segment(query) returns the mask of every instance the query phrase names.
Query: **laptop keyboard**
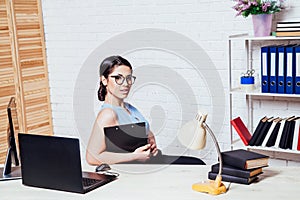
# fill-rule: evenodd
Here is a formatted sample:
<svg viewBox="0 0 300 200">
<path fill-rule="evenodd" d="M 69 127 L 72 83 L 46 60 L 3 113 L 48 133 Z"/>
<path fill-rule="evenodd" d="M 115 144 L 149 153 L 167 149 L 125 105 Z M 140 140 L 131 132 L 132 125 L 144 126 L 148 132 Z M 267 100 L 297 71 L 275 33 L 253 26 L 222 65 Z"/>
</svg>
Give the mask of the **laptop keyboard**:
<svg viewBox="0 0 300 200">
<path fill-rule="evenodd" d="M 103 180 L 94 179 L 88 178 L 82 178 L 83 184 L 84 187 L 88 187 L 97 183 L 100 183 L 105 181 Z"/>
</svg>

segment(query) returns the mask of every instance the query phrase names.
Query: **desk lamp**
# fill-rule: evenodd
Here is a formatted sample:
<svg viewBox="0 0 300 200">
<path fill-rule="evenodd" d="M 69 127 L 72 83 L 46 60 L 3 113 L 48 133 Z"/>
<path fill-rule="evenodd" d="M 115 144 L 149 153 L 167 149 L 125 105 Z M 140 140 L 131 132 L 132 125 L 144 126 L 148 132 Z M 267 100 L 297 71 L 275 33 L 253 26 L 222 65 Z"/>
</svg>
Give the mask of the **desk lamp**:
<svg viewBox="0 0 300 200">
<path fill-rule="evenodd" d="M 226 187 L 222 182 L 222 178 L 221 176 L 223 163 L 222 162 L 221 152 L 216 138 L 213 132 L 206 123 L 207 114 L 203 114 L 199 112 L 196 116 L 195 120 L 193 120 L 185 124 L 180 130 L 178 137 L 179 141 L 185 146 L 191 149 L 198 150 L 204 148 L 206 143 L 206 129 L 212 138 L 216 148 L 218 154 L 219 162 L 219 171 L 217 176 L 215 180 L 209 180 L 196 183 L 192 185 L 192 189 L 199 192 L 203 192 L 216 195 L 226 192 Z"/>
</svg>

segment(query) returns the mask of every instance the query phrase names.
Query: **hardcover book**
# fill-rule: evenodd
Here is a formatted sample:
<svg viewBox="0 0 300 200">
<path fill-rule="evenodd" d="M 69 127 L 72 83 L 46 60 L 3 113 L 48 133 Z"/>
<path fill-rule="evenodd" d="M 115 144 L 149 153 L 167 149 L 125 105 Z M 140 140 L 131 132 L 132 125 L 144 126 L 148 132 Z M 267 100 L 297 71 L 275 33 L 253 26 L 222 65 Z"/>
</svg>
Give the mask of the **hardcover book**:
<svg viewBox="0 0 300 200">
<path fill-rule="evenodd" d="M 233 166 L 242 169 L 252 169 L 257 168 L 264 167 L 268 166 L 269 156 L 254 152 L 245 150 L 243 149 L 238 149 L 236 150 L 226 151 L 221 153 L 222 155 L 223 164 Z"/>
<path fill-rule="evenodd" d="M 254 145 L 257 146 L 261 146 L 263 142 L 263 141 L 267 134 L 271 126 L 274 119 L 269 119 L 271 120 L 267 120 L 264 125 L 259 134 L 256 140 Z"/>
<path fill-rule="evenodd" d="M 300 36 L 300 31 L 276 31 L 276 36 L 279 37 L 295 37 Z"/>
<path fill-rule="evenodd" d="M 222 170 L 222 175 L 229 175 L 237 177 L 248 178 L 255 176 L 262 173 L 262 168 L 258 168 L 247 170 L 240 169 L 229 165 L 223 165 Z M 219 163 L 218 163 L 211 166 L 211 172 L 218 173 L 219 171 Z"/>
<path fill-rule="evenodd" d="M 254 176 L 249 178 L 238 177 L 229 175 L 224 175 L 226 174 L 222 175 L 222 181 L 229 182 L 244 184 L 250 184 L 255 181 L 258 180 L 258 176 Z M 208 178 L 212 180 L 216 180 L 215 179 L 218 174 L 219 173 L 215 173 L 210 171 L 208 174 Z"/>
<path fill-rule="evenodd" d="M 250 147 L 251 146 L 254 146 L 256 142 L 256 141 L 265 125 L 268 119 L 266 116 L 262 118 L 259 122 L 249 142 Z"/>
<path fill-rule="evenodd" d="M 243 143 L 247 146 L 251 138 L 251 135 L 249 131 L 243 122 L 240 117 L 238 117 L 232 120 L 231 121 L 232 126 L 233 126 L 243 142 Z"/>
</svg>

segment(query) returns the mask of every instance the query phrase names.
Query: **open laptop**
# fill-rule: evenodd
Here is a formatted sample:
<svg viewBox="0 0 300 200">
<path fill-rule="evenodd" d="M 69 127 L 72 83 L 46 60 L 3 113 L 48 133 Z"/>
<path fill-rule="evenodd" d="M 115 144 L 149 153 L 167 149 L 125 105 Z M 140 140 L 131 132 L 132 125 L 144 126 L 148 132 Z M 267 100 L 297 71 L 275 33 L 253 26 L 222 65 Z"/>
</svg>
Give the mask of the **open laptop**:
<svg viewBox="0 0 300 200">
<path fill-rule="evenodd" d="M 106 144 L 106 150 L 112 152 L 122 153 L 127 152 L 132 152 L 137 148 L 147 144 L 148 143 L 148 139 L 146 134 L 145 123 L 146 122 L 137 122 L 139 123 L 135 123 L 120 125 L 108 127 L 104 127 L 105 140 Z"/>
<path fill-rule="evenodd" d="M 19 140 L 20 156 L 21 163 L 22 181 L 24 185 L 58 190 L 79 193 L 85 193 L 112 181 L 117 177 L 100 174 L 93 172 L 82 172 L 80 154 L 79 139 L 53 136 L 47 136 L 27 134 L 20 133 L 18 136 Z"/>
</svg>

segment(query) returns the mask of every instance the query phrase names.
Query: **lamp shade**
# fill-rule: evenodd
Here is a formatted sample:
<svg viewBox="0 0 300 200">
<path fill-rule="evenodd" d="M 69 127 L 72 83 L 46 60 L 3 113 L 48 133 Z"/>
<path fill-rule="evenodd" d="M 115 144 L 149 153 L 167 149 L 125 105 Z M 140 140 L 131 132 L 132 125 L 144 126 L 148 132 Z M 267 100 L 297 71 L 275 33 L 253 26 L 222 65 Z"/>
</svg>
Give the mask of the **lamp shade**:
<svg viewBox="0 0 300 200">
<path fill-rule="evenodd" d="M 179 140 L 181 144 L 190 149 L 197 150 L 202 149 L 205 147 L 206 143 L 206 130 L 203 126 L 203 121 L 205 121 L 207 115 L 205 114 L 198 113 L 197 117 L 198 116 L 199 116 L 183 125 L 180 129 L 178 133 L 178 140 Z"/>
</svg>

